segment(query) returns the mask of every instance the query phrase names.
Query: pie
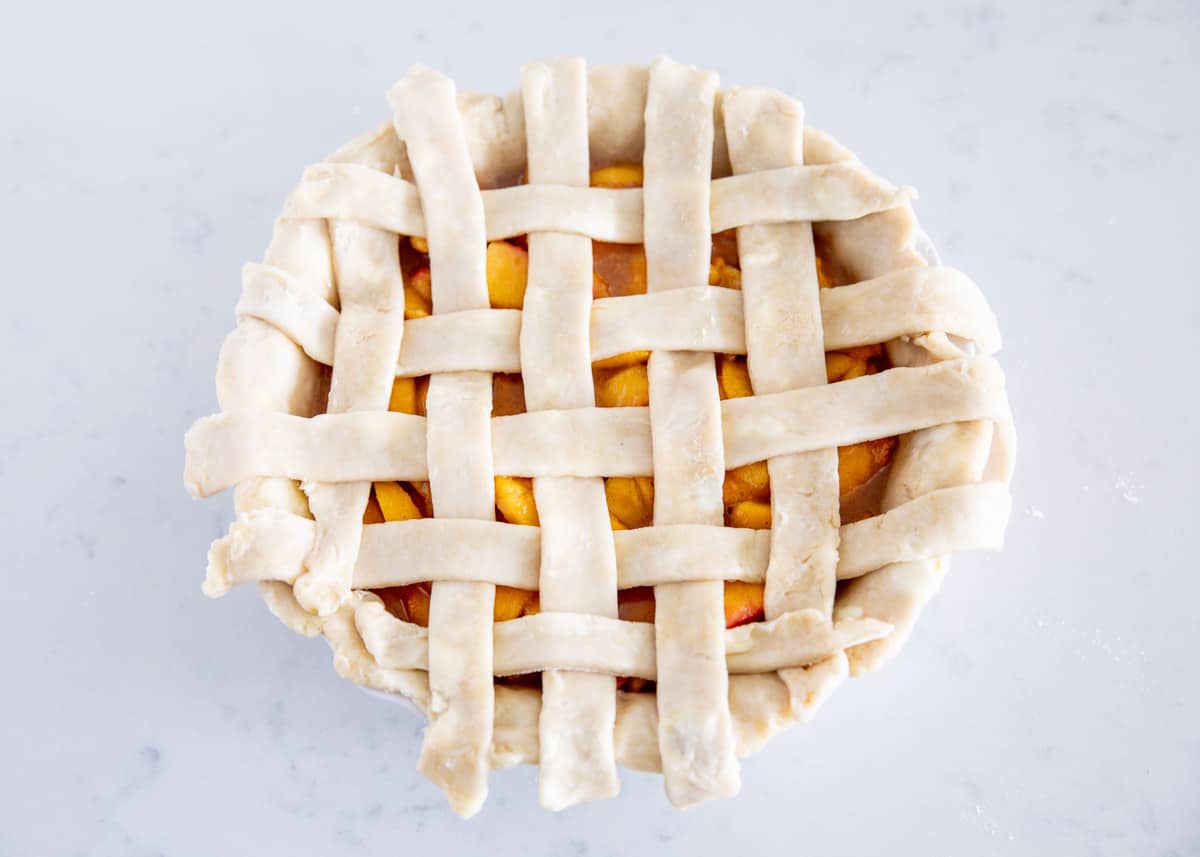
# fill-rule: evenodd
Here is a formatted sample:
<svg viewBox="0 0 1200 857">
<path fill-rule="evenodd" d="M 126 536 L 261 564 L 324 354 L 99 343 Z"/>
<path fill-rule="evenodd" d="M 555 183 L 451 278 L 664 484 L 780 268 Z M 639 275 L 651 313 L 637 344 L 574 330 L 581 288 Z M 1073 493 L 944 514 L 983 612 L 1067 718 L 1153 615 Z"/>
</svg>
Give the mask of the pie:
<svg viewBox="0 0 1200 857">
<path fill-rule="evenodd" d="M 465 817 L 482 807 L 491 768 L 537 763 L 541 804 L 554 810 L 618 793 L 617 765 L 662 773 L 669 801 L 682 808 L 739 791 L 739 760 L 786 726 L 809 719 L 845 676 L 875 670 L 899 651 L 958 549 L 999 548 L 1008 518 L 1015 439 L 1004 386 L 996 320 L 974 282 L 930 256 L 911 208 L 912 191 L 879 179 L 829 136 L 806 126 L 800 104 L 767 88 L 719 89 L 716 75 L 662 58 L 649 67 L 595 67 L 570 59 L 525 66 L 519 91 L 502 97 L 459 94 L 450 79 L 418 66 L 390 89 L 391 121 L 308 169 L 287 200 L 262 263 L 245 266 L 237 326 L 222 347 L 216 379 L 221 412 L 199 420 L 187 434 L 185 484 L 196 497 L 235 488 L 236 521 L 211 548 L 204 591 L 213 596 L 255 581 L 271 610 L 297 632 L 327 638 L 341 676 L 415 702 L 430 718 L 417 766 Z"/>
</svg>

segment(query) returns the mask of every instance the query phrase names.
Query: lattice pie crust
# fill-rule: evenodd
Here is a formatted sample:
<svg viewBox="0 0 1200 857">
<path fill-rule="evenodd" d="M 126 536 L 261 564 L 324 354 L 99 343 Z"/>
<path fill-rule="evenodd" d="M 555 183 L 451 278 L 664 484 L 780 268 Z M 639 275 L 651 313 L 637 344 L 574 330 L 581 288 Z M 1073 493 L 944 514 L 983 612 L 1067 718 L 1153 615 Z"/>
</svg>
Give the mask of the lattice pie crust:
<svg viewBox="0 0 1200 857">
<path fill-rule="evenodd" d="M 502 98 L 457 93 L 449 78 L 416 67 L 389 92 L 393 121 L 308 169 L 286 203 L 263 263 L 246 265 L 237 327 L 223 346 L 216 380 L 222 413 L 199 420 L 187 436 L 187 488 L 201 497 L 235 486 L 236 522 L 210 552 L 205 593 L 256 581 L 273 612 L 301 634 L 326 636 L 343 677 L 414 700 L 431 720 L 418 764 L 463 816 L 477 812 L 486 795 L 489 768 L 538 763 L 541 803 L 555 809 L 618 793 L 617 765 L 662 772 L 670 801 L 682 807 L 739 790 L 739 756 L 757 750 L 776 730 L 809 717 L 845 676 L 873 669 L 897 652 L 945 573 L 947 553 L 1000 545 L 1010 509 L 1008 487 L 1015 444 L 1001 370 L 991 356 L 1001 344 L 994 317 L 974 284 L 958 270 L 929 264 L 917 251 L 910 192 L 878 179 L 831 138 L 804 125 L 801 105 L 771 89 L 718 90 L 716 75 L 662 59 L 649 67 L 593 67 L 571 59 L 525 66 L 520 91 Z M 900 434 L 877 515 L 845 525 L 839 522 L 837 446 Z M 727 469 L 765 460 L 770 476 L 772 530 L 724 527 L 721 483 Z M 647 294 L 592 300 L 592 241 L 645 244 Z M 648 350 L 649 407 L 596 408 L 591 362 L 634 350 Z M 528 282 L 522 309 L 490 309 L 484 268 L 486 241 L 528 235 Z M 362 525 L 372 480 L 428 480 L 435 517 Z M 653 476 L 653 526 L 613 532 L 602 477 Z M 432 315 L 406 321 L 398 235 L 426 238 L 432 276 Z M 827 384 L 824 351 L 885 342 L 892 369 L 852 380 Z M 496 522 L 493 478 L 497 474 L 532 478 L 540 527 Z M 369 589 L 433 580 L 427 629 L 395 617 Z M 727 630 L 721 612 L 725 581 L 765 582 L 765 620 Z M 707 286 L 712 234 L 736 227 L 742 290 Z M 719 400 L 713 354 L 746 355 L 754 396 Z M 495 585 L 539 591 L 541 612 L 493 624 Z M 524 378 L 527 413 L 491 418 L 492 372 Z M 387 411 L 393 379 L 431 375 L 424 416 Z M 654 586 L 655 623 L 618 619 L 618 588 Z M 641 162 L 643 188 L 588 187 L 592 166 Z M 813 234 L 854 284 L 818 290 Z M 656 680 L 656 693 L 620 693 L 616 675 Z M 494 677 L 540 671 L 541 689 L 495 684 Z"/>
</svg>

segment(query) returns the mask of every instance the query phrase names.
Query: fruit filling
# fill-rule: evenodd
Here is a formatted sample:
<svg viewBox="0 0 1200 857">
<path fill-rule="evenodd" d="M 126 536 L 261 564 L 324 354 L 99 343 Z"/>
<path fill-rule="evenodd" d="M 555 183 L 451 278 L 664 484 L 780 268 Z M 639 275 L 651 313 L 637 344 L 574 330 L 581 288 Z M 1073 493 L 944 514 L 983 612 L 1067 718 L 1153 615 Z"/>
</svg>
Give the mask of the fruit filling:
<svg viewBox="0 0 1200 857">
<path fill-rule="evenodd" d="M 838 448 L 839 491 L 845 521 L 867 516 L 862 499 L 891 460 L 898 439 L 889 437 Z M 770 479 L 765 460 L 727 470 L 723 488 L 726 526 L 767 530 L 771 526 Z M 648 406 L 648 351 L 631 351 L 593 362 L 596 404 L 601 407 Z M 643 246 L 593 242 L 593 298 L 644 294 L 647 290 L 646 259 Z M 522 238 L 489 242 L 486 255 L 486 273 L 490 304 L 494 308 L 522 308 L 528 273 L 528 252 Z M 374 484 L 363 519 L 368 524 L 433 516 L 432 502 L 428 482 L 379 482 Z M 605 494 L 613 530 L 633 529 L 652 525 L 654 485 L 651 477 L 615 477 L 605 479 Z M 405 276 L 405 319 L 424 317 L 432 312 L 428 251 L 423 238 L 401 241 L 401 261 Z M 499 475 L 494 478 L 497 518 L 512 524 L 538 526 L 539 519 L 530 478 Z M 889 366 L 883 347 L 875 344 L 825 354 L 827 381 L 834 383 L 882 371 Z M 430 582 L 374 590 L 393 615 L 422 626 L 428 625 Z M 727 628 L 763 619 L 764 585 L 732 581 L 725 583 L 725 616 Z M 714 234 L 708 285 L 740 290 L 741 278 L 735 230 Z M 721 399 L 753 395 L 745 356 L 717 354 L 715 364 Z M 493 615 L 497 622 L 539 612 L 539 593 L 498 585 Z M 524 391 L 520 374 L 493 375 L 493 416 L 517 414 L 525 411 Z M 389 406 L 392 411 L 424 415 L 428 377 L 395 379 Z M 618 592 L 620 618 L 631 621 L 654 622 L 653 588 L 639 587 Z M 640 187 L 643 169 L 637 164 L 619 164 L 592 171 L 592 186 L 611 188 Z M 818 247 L 817 270 L 821 289 L 842 284 Z M 624 678 L 623 689 L 643 690 L 653 684 Z"/>
</svg>

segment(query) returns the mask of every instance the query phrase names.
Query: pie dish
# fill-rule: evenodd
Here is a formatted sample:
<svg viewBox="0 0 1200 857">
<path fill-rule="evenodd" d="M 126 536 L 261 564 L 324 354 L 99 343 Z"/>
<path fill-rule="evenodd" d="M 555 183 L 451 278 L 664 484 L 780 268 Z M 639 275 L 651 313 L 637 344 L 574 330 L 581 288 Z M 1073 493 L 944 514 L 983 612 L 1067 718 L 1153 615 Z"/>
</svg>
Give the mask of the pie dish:
<svg viewBox="0 0 1200 857">
<path fill-rule="evenodd" d="M 236 521 L 210 549 L 204 592 L 213 596 L 255 581 L 270 609 L 292 629 L 329 640 L 338 672 L 363 686 L 409 698 L 430 718 L 418 765 L 464 817 L 482 807 L 490 768 L 537 763 L 541 804 L 553 810 L 618 793 L 617 765 L 662 773 L 668 798 L 680 808 L 738 792 L 740 757 L 762 747 L 779 729 L 809 719 L 845 677 L 874 670 L 898 653 L 957 550 L 1000 547 L 1008 517 L 1015 439 L 1000 366 L 996 318 L 970 278 L 922 257 L 911 192 L 876 177 L 830 136 L 805 126 L 800 104 L 767 88 L 719 89 L 716 75 L 662 58 L 649 67 L 594 67 L 572 58 L 525 66 L 519 91 L 503 97 L 458 94 L 450 79 L 418 66 L 390 89 L 391 121 L 309 168 L 287 199 L 263 263 L 245 266 L 237 326 L 223 344 L 216 377 L 221 413 L 199 420 L 186 437 L 185 485 L 197 497 L 234 487 Z"/>
</svg>

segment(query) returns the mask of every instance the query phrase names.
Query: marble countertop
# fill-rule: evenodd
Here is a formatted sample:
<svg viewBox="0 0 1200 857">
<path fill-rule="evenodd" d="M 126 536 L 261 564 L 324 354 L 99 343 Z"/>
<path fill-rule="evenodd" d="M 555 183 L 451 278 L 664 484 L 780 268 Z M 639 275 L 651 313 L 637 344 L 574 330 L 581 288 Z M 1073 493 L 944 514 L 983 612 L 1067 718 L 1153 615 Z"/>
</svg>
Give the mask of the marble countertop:
<svg viewBox="0 0 1200 857">
<path fill-rule="evenodd" d="M 0 715 L 0 855 L 437 854 L 604 855 L 667 854 L 1200 855 L 1200 683 L 1196 668 L 1200 590 L 1188 510 L 1197 476 L 1194 336 L 1200 312 L 1194 277 L 1199 9 L 1194 2 L 866 4 L 737 3 L 734 7 L 612 2 L 581 10 L 565 3 L 515 4 L 323 4 L 298 13 L 290 3 L 116 3 L 61 9 L 31 3 L 7 14 L 0 64 L 5 309 L 0 318 L 7 401 L 0 422 L 0 643 L 8 656 Z M 212 603 L 199 593 L 207 544 L 227 526 L 230 500 L 190 501 L 181 484 L 183 430 L 216 407 L 211 376 L 222 335 L 233 325 L 241 262 L 259 258 L 280 203 L 303 166 L 386 116 L 385 89 L 415 60 L 440 68 L 471 89 L 511 89 L 524 59 L 570 53 L 601 61 L 645 61 L 660 53 L 719 70 L 725 82 L 776 85 L 804 99 L 812 122 L 834 133 L 884 176 L 920 188 L 919 215 L 945 258 L 982 284 L 1003 324 L 1010 391 L 1022 439 L 1008 547 L 1002 555 L 961 557 L 900 660 L 842 689 L 816 719 L 745 762 L 741 797 L 679 814 L 669 808 L 657 778 L 625 773 L 622 799 L 552 815 L 537 808 L 534 770 L 499 772 L 484 812 L 463 824 L 414 768 L 422 724 L 335 677 L 324 643 L 294 636 L 268 615 L 252 588 Z"/>
</svg>

